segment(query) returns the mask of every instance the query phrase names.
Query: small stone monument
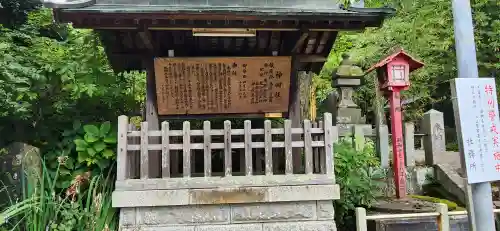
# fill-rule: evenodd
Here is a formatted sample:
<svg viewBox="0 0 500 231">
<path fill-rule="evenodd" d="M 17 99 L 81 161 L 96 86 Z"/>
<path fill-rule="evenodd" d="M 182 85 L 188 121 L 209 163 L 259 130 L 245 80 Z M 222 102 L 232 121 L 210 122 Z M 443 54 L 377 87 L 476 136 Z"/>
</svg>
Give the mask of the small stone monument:
<svg viewBox="0 0 500 231">
<path fill-rule="evenodd" d="M 362 113 L 360 108 L 355 103 L 352 98 L 355 88 L 361 85 L 361 79 L 364 75 L 363 70 L 352 62 L 347 54 L 343 54 L 343 59 L 340 64 L 338 68 L 334 72 L 332 78 L 332 87 L 337 89 L 338 93 L 335 107 L 336 111 L 332 112 L 336 117 L 336 124 L 365 124 L 365 117 L 362 117 Z"/>
</svg>

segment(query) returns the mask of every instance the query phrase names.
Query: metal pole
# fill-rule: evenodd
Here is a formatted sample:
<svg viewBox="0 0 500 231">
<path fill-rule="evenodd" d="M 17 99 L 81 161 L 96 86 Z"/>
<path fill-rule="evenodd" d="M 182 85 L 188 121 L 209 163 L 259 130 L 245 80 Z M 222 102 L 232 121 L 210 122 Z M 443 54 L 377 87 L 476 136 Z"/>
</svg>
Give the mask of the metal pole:
<svg viewBox="0 0 500 231">
<path fill-rule="evenodd" d="M 455 41 L 456 52 L 458 68 L 458 78 L 479 78 L 478 73 L 474 35 L 470 2 L 469 0 L 453 0 L 452 3 L 454 23 Z M 471 224 L 471 230 L 482 231 L 495 231 L 494 215 L 492 209 L 492 199 L 491 184 L 487 182 L 485 183 L 472 184 L 471 187 L 472 206 L 468 208 L 470 216 L 469 220 Z M 462 168 L 466 170 L 465 161 L 462 161 Z M 461 154 L 463 155 L 463 150 L 461 150 Z"/>
</svg>

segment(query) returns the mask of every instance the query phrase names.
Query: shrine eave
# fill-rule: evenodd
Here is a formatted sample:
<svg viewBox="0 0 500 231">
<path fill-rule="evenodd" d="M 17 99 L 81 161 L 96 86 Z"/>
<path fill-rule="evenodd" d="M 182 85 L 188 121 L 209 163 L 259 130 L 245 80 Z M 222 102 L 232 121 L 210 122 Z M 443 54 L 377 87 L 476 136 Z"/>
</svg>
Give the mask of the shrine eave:
<svg viewBox="0 0 500 231">
<path fill-rule="evenodd" d="M 175 30 L 179 29 L 227 27 L 236 28 L 252 28 L 284 30 L 295 29 L 340 30 L 362 30 L 368 27 L 379 27 L 385 18 L 395 13 L 392 8 L 358 8 L 336 9 L 312 9 L 274 8 L 256 8 L 218 7 L 196 8 L 188 7 L 140 6 L 135 7 L 115 5 L 95 5 L 92 6 L 74 9 L 55 9 L 55 19 L 61 22 L 71 22 L 74 27 L 81 28 L 106 29 L 140 29 L 147 28 L 151 30 Z"/>
</svg>

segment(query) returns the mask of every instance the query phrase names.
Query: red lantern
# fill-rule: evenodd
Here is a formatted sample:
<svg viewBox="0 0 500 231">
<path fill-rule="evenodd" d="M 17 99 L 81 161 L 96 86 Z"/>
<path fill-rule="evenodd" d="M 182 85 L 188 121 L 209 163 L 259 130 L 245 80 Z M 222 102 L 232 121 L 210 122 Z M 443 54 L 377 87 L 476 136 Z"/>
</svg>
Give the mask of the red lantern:
<svg viewBox="0 0 500 231">
<path fill-rule="evenodd" d="M 381 90 L 385 91 L 390 103 L 391 125 L 393 152 L 393 166 L 394 178 L 396 189 L 396 194 L 397 198 L 402 198 L 406 196 L 406 176 L 404 148 L 402 124 L 402 113 L 400 92 L 409 88 L 410 84 L 409 73 L 424 66 L 422 62 L 416 60 L 402 50 L 401 50 L 384 59 L 370 68 L 367 72 L 368 73 L 376 69 Z"/>
</svg>

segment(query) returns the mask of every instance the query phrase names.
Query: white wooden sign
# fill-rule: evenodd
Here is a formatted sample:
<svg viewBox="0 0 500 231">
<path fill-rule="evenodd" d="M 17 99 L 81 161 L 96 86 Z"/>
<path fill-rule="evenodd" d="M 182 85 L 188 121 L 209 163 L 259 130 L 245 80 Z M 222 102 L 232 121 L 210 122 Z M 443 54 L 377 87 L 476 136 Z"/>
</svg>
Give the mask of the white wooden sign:
<svg viewBox="0 0 500 231">
<path fill-rule="evenodd" d="M 462 148 L 461 152 L 465 161 L 467 172 L 467 176 L 469 184 L 494 181 L 500 180 L 500 126 L 498 106 L 495 83 L 494 78 L 456 78 L 452 83 L 452 95 L 455 114 L 455 119 L 459 121 L 457 130 L 459 139 L 462 144 Z"/>
</svg>

